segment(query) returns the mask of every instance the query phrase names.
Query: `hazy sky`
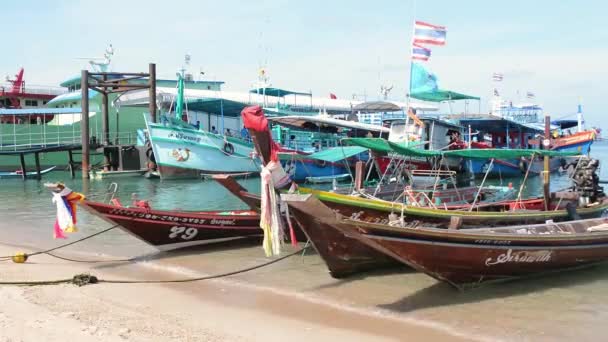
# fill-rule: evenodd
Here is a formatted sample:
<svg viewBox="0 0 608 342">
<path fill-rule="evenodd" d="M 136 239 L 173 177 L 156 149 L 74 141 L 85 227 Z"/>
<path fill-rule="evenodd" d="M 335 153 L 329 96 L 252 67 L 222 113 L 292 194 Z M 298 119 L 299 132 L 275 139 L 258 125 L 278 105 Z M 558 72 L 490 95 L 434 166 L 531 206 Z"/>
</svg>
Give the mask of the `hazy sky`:
<svg viewBox="0 0 608 342">
<path fill-rule="evenodd" d="M 47 1 L 21 0 L 2 4 L 3 32 L 0 74 L 14 74 L 20 66 L 25 67 L 27 84 L 57 84 L 69 77 L 78 74 L 85 64 L 75 58 L 101 56 L 108 43 L 115 47 L 114 71 L 146 71 L 148 62 L 156 62 L 159 76 L 172 77 L 180 66 L 186 52 L 192 56 L 191 69 L 195 74 L 204 69 L 206 78 L 226 81 L 225 90 L 248 90 L 255 79 L 260 64 L 266 64 L 274 86 L 298 90 L 312 90 L 314 96 L 327 96 L 331 92 L 342 98 L 351 98 L 353 94 L 367 94 L 369 99 L 377 99 L 381 84 L 394 86 L 390 98 L 404 100 L 409 78 L 409 57 L 413 18 L 448 27 L 447 46 L 434 48 L 428 67 L 437 74 L 441 88 L 482 96 L 481 111 L 488 112 L 488 101 L 496 85 L 506 98 L 518 102 L 517 93 L 535 92 L 538 103 L 555 117 L 575 112 L 578 99 L 582 99 L 588 124 L 601 126 L 604 113 L 603 99 L 608 93 L 608 25 L 606 21 L 607 5 L 599 1 L 514 1 L 449 1 L 445 0 L 425 1 L 402 0 L 398 1 L 290 1 L 286 0 L 222 1 L 133 1 Z M 499 84 L 491 81 L 492 72 L 502 72 L 505 80 Z"/>
</svg>

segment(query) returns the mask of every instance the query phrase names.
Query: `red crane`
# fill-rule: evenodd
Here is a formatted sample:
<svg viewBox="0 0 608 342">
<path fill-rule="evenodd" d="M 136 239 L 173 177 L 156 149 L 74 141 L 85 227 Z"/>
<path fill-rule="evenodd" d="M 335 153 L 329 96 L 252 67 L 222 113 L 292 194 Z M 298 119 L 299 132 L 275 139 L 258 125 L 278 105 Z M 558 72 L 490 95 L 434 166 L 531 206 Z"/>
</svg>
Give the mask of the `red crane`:
<svg viewBox="0 0 608 342">
<path fill-rule="evenodd" d="M 11 104 L 11 108 L 21 108 L 20 101 L 16 95 L 22 94 L 25 89 L 25 82 L 23 79 L 24 73 L 24 69 L 20 68 L 19 72 L 15 76 L 14 81 L 7 77 L 7 81 L 12 84 L 12 88 L 7 93 L 3 88 L 2 95 L 7 97 Z"/>
</svg>

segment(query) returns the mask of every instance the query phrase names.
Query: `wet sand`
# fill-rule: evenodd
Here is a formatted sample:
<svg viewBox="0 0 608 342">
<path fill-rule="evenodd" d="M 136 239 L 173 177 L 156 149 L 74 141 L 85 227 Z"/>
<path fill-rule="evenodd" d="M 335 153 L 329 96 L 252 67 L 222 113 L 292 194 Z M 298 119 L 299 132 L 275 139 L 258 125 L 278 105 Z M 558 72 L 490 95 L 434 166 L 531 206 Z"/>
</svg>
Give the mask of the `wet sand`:
<svg viewBox="0 0 608 342">
<path fill-rule="evenodd" d="M 59 285 L 26 287 L 0 286 L 0 296 L 3 300 L 0 309 L 0 341 L 64 341 L 70 338 L 101 341 L 283 341 L 288 339 L 292 341 L 317 340 L 397 341 L 405 339 L 432 341 L 460 341 L 469 340 L 432 327 L 410 323 L 305 298 L 289 291 L 280 291 L 247 285 L 238 281 L 220 281 L 160 285 L 152 284 L 97 284 L 78 287 L 71 285 Z M 0 263 L 0 281 L 63 279 L 81 273 L 91 273 L 102 279 L 169 279 L 184 276 L 149 265 L 155 261 L 131 264 L 109 262 L 95 265 L 73 263 L 42 255 L 33 257 L 24 264 L 15 264 L 9 261 Z M 15 253 L 15 246 L 0 246 L 0 255 Z M 69 256 L 85 259 L 81 255 Z"/>
</svg>

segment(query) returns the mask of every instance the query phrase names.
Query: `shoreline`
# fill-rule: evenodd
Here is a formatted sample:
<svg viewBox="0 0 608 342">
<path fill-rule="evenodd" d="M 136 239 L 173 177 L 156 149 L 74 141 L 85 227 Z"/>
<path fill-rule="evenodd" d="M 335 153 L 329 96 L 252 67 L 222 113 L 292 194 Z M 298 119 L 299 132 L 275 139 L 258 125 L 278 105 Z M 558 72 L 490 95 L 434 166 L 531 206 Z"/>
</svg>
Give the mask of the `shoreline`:
<svg viewBox="0 0 608 342">
<path fill-rule="evenodd" d="M 310 294 L 246 282 L 239 279 L 228 278 L 217 280 L 177 284 L 93 284 L 81 287 L 66 285 L 23 287 L 0 286 L 0 296 L 7 299 L 0 309 L 0 337 L 5 339 L 29 341 L 41 336 L 47 337 L 47 341 L 63 341 L 67 337 L 94 337 L 98 341 L 191 340 L 229 341 L 284 340 L 331 340 L 348 338 L 363 341 L 397 341 L 407 337 L 413 340 L 438 341 L 469 341 L 476 337 L 459 333 L 439 324 L 406 317 L 393 317 L 381 309 L 377 310 L 346 305 Z M 183 278 L 161 266 L 152 268 L 154 261 L 120 264 L 115 263 L 85 264 L 67 262 L 44 255 L 33 256 L 26 264 L 15 264 L 10 261 L 0 263 L 0 281 L 58 279 L 81 273 L 91 273 L 101 279 L 167 279 Z M 14 246 L 0 245 L 0 256 L 15 253 Z M 23 322 L 21 330 L 15 326 L 15 322 Z"/>
</svg>

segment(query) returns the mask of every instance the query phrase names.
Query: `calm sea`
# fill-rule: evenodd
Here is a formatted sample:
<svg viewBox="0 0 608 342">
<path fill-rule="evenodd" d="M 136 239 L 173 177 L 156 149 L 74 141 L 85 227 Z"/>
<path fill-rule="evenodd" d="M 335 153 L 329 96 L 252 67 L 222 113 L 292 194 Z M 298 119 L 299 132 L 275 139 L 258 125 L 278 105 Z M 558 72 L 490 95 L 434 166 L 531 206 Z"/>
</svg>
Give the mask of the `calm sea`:
<svg viewBox="0 0 608 342">
<path fill-rule="evenodd" d="M 461 293 L 422 274 L 400 269 L 379 273 L 372 273 L 345 280 L 335 280 L 329 277 L 323 263 L 316 255 L 309 253 L 254 272 L 240 275 L 232 279 L 240 283 L 267 288 L 307 299 L 394 318 L 430 324 L 474 337 L 502 340 L 604 340 L 608 332 L 608 265 L 574 272 L 487 286 L 471 291 Z M 55 212 L 50 193 L 38 181 L 2 180 L 0 182 L 0 216 L 3 221 L 0 243 L 41 247 L 49 247 L 61 243 L 51 238 Z M 164 181 L 139 178 L 126 178 L 115 181 L 119 184 L 116 195 L 124 203 L 130 203 L 132 194 L 150 201 L 151 207 L 163 209 L 205 210 L 246 208 L 245 206 L 213 181 Z M 240 241 L 226 244 L 202 247 L 154 256 L 141 263 L 143 267 L 152 267 L 177 277 L 185 275 L 219 273 L 263 262 L 265 259 L 257 241 Z M 68 252 L 93 255 L 134 256 L 154 254 L 155 250 L 120 230 L 114 230 L 100 236 L 69 248 Z M 87 192 L 89 198 L 103 200 L 113 180 L 91 181 L 85 187 L 79 178 L 72 180 L 67 172 L 53 172 L 43 178 L 46 182 L 63 181 L 74 190 Z M 73 234 L 71 238 L 76 239 L 109 227 L 107 222 L 80 210 L 78 214 L 80 232 Z M 608 160 L 608 143 L 597 142 L 593 146 L 592 156 L 601 160 Z M 538 194 L 542 187 L 540 176 L 530 179 L 525 189 L 525 194 Z M 569 184 L 567 177 L 552 175 L 552 190 L 564 188 Z M 239 180 L 245 187 L 255 192 L 259 192 L 259 178 Z M 502 179 L 503 184 L 519 185 L 520 179 Z M 608 171 L 605 167 L 600 174 L 600 179 L 608 179 Z M 499 184 L 501 180 L 492 180 L 491 184 Z"/>
</svg>

